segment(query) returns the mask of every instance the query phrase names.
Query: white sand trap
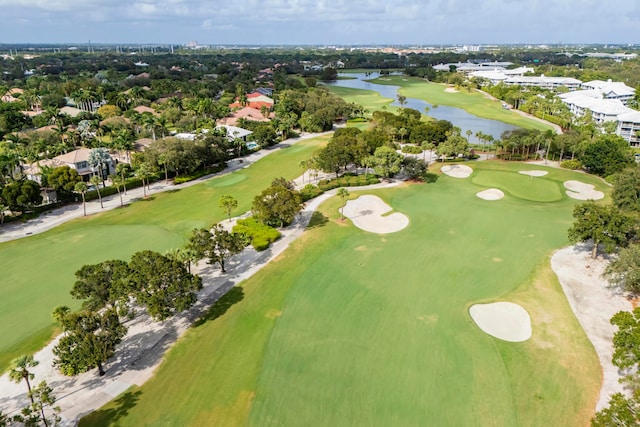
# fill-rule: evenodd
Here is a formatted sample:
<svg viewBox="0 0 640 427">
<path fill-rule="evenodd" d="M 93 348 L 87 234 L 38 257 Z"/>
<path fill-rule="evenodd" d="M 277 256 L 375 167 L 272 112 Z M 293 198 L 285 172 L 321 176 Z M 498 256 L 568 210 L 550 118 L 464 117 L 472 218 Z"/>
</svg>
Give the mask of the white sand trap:
<svg viewBox="0 0 640 427">
<path fill-rule="evenodd" d="M 526 171 L 519 171 L 520 174 L 527 175 L 535 177 L 538 177 L 547 175 L 548 173 L 547 171 L 539 170 L 530 170 Z"/>
<path fill-rule="evenodd" d="M 529 314 L 524 308 L 517 304 L 508 302 L 497 302 L 488 304 L 477 304 L 470 307 L 469 312 L 473 320 L 482 331 L 492 336 L 505 341 L 514 342 L 522 342 L 531 338 L 532 334 L 531 320 Z"/>
<path fill-rule="evenodd" d="M 451 93 L 456 93 L 459 91 L 452 87 L 446 87 L 444 90 L 444 92 Z"/>
<path fill-rule="evenodd" d="M 466 178 L 470 176 L 473 171 L 471 167 L 464 165 L 446 165 L 441 168 L 442 172 L 449 176 L 457 178 Z"/>
<path fill-rule="evenodd" d="M 579 200 L 599 200 L 604 198 L 604 193 L 600 191 L 596 190 L 594 185 L 588 184 L 579 181 L 571 180 L 569 181 L 565 181 L 564 185 L 567 190 L 566 193 L 571 198 Z"/>
<path fill-rule="evenodd" d="M 476 196 L 484 200 L 488 200 L 490 201 L 502 199 L 504 197 L 504 193 L 501 190 L 493 188 L 492 189 L 488 189 L 480 192 L 476 194 Z"/>
<path fill-rule="evenodd" d="M 347 217 L 358 227 L 366 231 L 381 234 L 393 233 L 401 230 L 407 227 L 409 223 L 408 217 L 401 213 L 393 213 L 386 216 L 382 216 L 393 209 L 377 196 L 369 195 L 363 195 L 356 199 L 347 201 L 343 209 L 343 214 Z"/>
</svg>

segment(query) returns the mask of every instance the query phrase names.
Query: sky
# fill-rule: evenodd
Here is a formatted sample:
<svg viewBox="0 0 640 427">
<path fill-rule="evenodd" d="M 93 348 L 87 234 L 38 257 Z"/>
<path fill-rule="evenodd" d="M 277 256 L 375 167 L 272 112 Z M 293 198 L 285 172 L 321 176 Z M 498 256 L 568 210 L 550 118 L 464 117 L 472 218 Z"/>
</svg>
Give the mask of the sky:
<svg viewBox="0 0 640 427">
<path fill-rule="evenodd" d="M 640 43 L 640 0 L 224 0 L 0 0 L 0 43 L 88 43 L 184 44 L 192 40 L 204 45 L 393 45 L 403 44 L 429 46 L 444 44 L 500 44 L 511 43 L 556 44 L 605 43 L 614 44 Z"/>
</svg>

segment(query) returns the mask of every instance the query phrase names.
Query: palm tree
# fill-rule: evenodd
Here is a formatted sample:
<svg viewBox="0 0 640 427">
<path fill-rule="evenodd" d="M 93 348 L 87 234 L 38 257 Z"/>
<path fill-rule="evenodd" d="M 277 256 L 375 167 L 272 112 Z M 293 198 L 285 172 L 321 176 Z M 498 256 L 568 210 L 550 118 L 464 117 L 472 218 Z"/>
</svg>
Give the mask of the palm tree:
<svg viewBox="0 0 640 427">
<path fill-rule="evenodd" d="M 83 206 L 84 216 L 86 216 L 86 204 L 85 195 L 88 189 L 87 184 L 82 181 L 75 184 L 74 191 L 81 194 L 82 198 Z"/>
<path fill-rule="evenodd" d="M 123 185 L 124 194 L 126 195 L 127 188 L 126 187 L 126 175 L 129 175 L 130 171 L 130 165 L 129 165 L 125 163 L 118 163 L 116 166 L 116 173 L 120 176 L 122 187 Z"/>
<path fill-rule="evenodd" d="M 101 177 L 100 177 L 96 175 L 92 175 L 90 179 L 90 183 L 96 187 L 96 189 L 99 199 L 101 207 L 102 208 L 104 208 L 102 203 L 101 194 L 99 186 L 102 181 Z"/>
<path fill-rule="evenodd" d="M 116 189 L 118 193 L 120 199 L 121 207 L 124 207 L 123 202 L 122 191 L 121 193 L 120 188 L 123 184 L 123 180 L 122 182 L 120 176 L 116 174 L 113 174 L 109 176 L 109 177 L 113 185 Z"/>
<path fill-rule="evenodd" d="M 138 166 L 135 171 L 135 175 L 142 180 L 143 193 L 143 197 L 145 198 L 147 197 L 146 193 L 145 184 L 146 181 L 148 187 L 148 178 L 151 176 L 152 172 L 151 166 L 146 162 L 141 162 Z"/>
<path fill-rule="evenodd" d="M 350 195 L 349 191 L 346 188 L 342 187 L 338 189 L 337 194 L 342 200 L 342 206 L 340 209 L 341 216 L 341 220 L 345 219 L 343 211 L 344 209 L 345 203 L 345 199 Z"/>
<path fill-rule="evenodd" d="M 108 169 L 111 161 L 111 157 L 108 152 L 106 148 L 95 148 L 90 151 L 89 155 L 88 160 L 89 165 L 95 170 L 97 168 L 97 172 L 102 180 L 103 186 L 104 188 L 104 178 L 105 174 L 104 171 L 105 165 Z"/>
<path fill-rule="evenodd" d="M 33 405 L 34 401 L 31 390 L 32 392 L 30 381 L 34 378 L 34 374 L 29 371 L 30 368 L 37 366 L 40 363 L 34 359 L 32 355 L 23 355 L 13 360 L 12 364 L 13 366 L 9 373 L 9 378 L 16 383 L 18 383 L 24 379 L 28 389 L 28 395 Z"/>
</svg>

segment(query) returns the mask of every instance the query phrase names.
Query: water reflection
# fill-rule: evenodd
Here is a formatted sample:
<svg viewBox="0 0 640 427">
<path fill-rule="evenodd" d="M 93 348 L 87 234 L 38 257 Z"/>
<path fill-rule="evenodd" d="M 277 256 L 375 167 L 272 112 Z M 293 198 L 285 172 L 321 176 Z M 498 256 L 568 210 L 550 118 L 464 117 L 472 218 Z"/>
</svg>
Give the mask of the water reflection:
<svg viewBox="0 0 640 427">
<path fill-rule="evenodd" d="M 434 109 L 432 104 L 420 99 L 407 97 L 404 107 L 417 110 L 424 114 L 426 106 L 430 109 L 428 115 L 440 120 L 448 120 L 455 126 L 460 127 L 462 136 L 466 137 L 469 129 L 472 133 L 469 139 L 470 143 L 482 143 L 475 137 L 476 131 L 491 135 L 498 140 L 504 131 L 518 129 L 518 127 L 500 121 L 482 118 L 471 114 L 462 109 L 448 106 L 438 106 Z M 380 76 L 379 73 L 371 73 L 365 76 L 365 73 L 340 73 L 339 75 L 343 77 L 355 77 L 355 79 L 338 80 L 334 82 L 324 83 L 330 85 L 350 88 L 372 90 L 379 93 L 383 97 L 395 100 L 391 105 L 396 106 L 400 106 L 397 97 L 399 86 L 383 85 L 372 83 L 364 80 L 367 79 L 374 79 Z"/>
</svg>

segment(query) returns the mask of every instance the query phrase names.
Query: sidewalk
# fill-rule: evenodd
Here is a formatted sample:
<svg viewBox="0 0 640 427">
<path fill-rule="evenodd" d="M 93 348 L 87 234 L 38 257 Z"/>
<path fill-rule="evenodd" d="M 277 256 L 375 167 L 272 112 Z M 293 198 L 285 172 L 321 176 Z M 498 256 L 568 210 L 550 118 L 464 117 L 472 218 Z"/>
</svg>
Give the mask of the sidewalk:
<svg viewBox="0 0 640 427">
<path fill-rule="evenodd" d="M 44 232 L 71 220 L 83 216 L 83 209 L 82 202 L 62 207 L 42 214 L 37 218 L 24 222 L 16 221 L 5 224 L 0 228 L 0 242 L 4 242 L 19 239 L 27 236 Z M 310 134 L 286 140 L 267 149 L 261 150 L 239 159 L 230 160 L 226 169 L 218 173 L 205 176 L 186 183 L 175 185 L 161 181 L 154 182 L 147 191 L 147 196 L 166 191 L 189 187 L 218 176 L 224 175 L 246 167 L 272 153 L 301 141 L 329 134 L 334 131 L 324 132 L 325 133 Z M 86 202 L 87 216 L 120 207 L 120 199 L 117 193 L 103 198 L 103 208 L 101 208 L 99 200 Z M 123 203 L 126 205 L 143 198 L 143 188 L 138 188 L 128 190 L 126 195 L 123 195 Z"/>
</svg>

